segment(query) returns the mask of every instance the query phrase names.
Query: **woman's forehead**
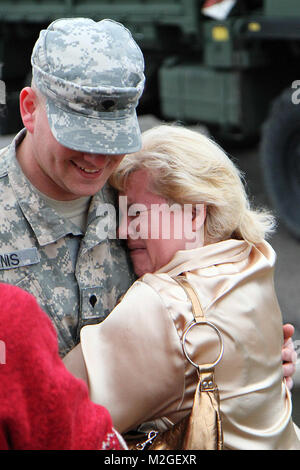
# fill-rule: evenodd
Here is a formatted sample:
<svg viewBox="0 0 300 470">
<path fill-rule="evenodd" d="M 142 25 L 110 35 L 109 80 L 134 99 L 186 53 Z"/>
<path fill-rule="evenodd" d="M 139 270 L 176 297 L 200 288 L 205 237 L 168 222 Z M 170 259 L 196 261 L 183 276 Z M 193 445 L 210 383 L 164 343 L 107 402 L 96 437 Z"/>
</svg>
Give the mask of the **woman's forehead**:
<svg viewBox="0 0 300 470">
<path fill-rule="evenodd" d="M 128 179 L 128 183 L 126 187 L 124 192 L 119 194 L 127 197 L 127 206 L 137 203 L 143 204 L 150 208 L 151 204 L 164 204 L 168 201 L 162 196 L 157 194 L 151 190 L 151 175 L 145 170 L 140 170 L 131 174 Z M 138 172 L 143 171 L 143 174 Z"/>
</svg>

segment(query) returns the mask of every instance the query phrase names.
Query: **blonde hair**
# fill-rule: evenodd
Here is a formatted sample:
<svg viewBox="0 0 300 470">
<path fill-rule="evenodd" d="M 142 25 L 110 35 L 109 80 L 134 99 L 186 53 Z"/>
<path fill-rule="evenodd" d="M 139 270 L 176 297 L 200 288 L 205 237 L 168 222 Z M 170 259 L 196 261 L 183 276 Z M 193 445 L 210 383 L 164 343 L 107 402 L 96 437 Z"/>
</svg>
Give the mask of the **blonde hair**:
<svg viewBox="0 0 300 470">
<path fill-rule="evenodd" d="M 129 175 L 138 170 L 147 170 L 151 175 L 151 191 L 162 196 L 169 201 L 178 203 L 182 205 L 202 203 L 206 205 L 207 214 L 205 224 L 205 244 L 213 243 L 230 238 L 243 239 L 251 243 L 259 243 L 269 234 L 273 232 L 275 227 L 275 219 L 267 210 L 252 210 L 243 184 L 241 172 L 220 147 L 208 137 L 202 134 L 177 125 L 160 125 L 144 132 L 142 136 L 142 149 L 138 152 L 126 156 L 110 179 L 112 186 L 121 191 L 126 190 L 126 183 Z"/>
</svg>

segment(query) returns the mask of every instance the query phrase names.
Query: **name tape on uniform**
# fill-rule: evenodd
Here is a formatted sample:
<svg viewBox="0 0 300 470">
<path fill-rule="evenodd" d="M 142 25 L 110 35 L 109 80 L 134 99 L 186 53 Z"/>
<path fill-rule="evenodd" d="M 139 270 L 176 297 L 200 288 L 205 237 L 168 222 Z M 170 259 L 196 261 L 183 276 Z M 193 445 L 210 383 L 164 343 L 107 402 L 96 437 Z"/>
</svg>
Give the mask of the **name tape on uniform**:
<svg viewBox="0 0 300 470">
<path fill-rule="evenodd" d="M 21 250 L 14 251 L 9 253 L 0 253 L 0 270 L 11 269 L 30 265 L 35 264 L 40 262 L 40 259 L 37 248 L 33 247 L 34 248 L 29 248 Z"/>
</svg>

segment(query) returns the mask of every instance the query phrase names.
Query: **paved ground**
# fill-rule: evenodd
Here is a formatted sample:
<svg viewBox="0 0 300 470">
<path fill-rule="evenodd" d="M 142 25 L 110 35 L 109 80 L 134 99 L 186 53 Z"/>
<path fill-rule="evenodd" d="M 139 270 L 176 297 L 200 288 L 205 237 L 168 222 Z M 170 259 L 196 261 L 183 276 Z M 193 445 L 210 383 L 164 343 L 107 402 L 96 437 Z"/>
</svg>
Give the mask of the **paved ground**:
<svg viewBox="0 0 300 470">
<path fill-rule="evenodd" d="M 299 288 L 300 284 L 300 242 L 292 238 L 284 227 L 279 223 L 277 232 L 270 241 L 277 253 L 277 266 L 275 274 L 275 286 L 285 322 L 289 322 L 293 323 L 296 329 L 294 340 L 300 342 L 300 292 Z M 226 149 L 245 173 L 246 179 L 248 182 L 248 192 L 258 205 L 269 205 L 265 194 L 260 173 L 258 147 L 253 147 L 241 150 L 233 149 L 230 150 Z M 294 420 L 300 427 L 300 360 L 298 369 L 295 378 L 295 385 L 293 392 Z M 160 122 L 150 116 L 140 117 L 140 123 L 143 130 L 144 130 Z M 0 136 L 0 148 L 4 147 L 11 140 L 11 136 Z"/>
</svg>

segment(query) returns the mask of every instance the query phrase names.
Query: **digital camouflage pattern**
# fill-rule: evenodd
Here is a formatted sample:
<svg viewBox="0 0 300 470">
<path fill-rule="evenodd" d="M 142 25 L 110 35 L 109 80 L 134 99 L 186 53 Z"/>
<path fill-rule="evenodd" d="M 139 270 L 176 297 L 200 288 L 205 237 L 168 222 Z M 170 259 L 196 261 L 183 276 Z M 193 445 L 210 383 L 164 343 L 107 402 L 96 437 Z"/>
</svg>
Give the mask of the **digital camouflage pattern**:
<svg viewBox="0 0 300 470">
<path fill-rule="evenodd" d="M 136 114 L 136 107 L 144 87 L 144 63 L 143 54 L 133 39 L 131 33 L 121 24 L 108 19 L 97 22 L 86 18 L 57 19 L 45 30 L 41 31 L 32 53 L 33 78 L 37 88 L 47 97 L 47 113 L 50 126 L 55 137 L 64 146 L 81 151 L 106 154 L 123 154 L 137 151 L 141 145 L 140 131 Z"/>
<path fill-rule="evenodd" d="M 107 186 L 93 197 L 89 208 L 87 229 L 85 235 L 69 221 L 63 218 L 50 208 L 34 189 L 21 170 L 16 158 L 15 146 L 21 141 L 25 134 L 23 129 L 10 145 L 0 152 L 0 221 L 1 227 L 0 250 L 0 281 L 16 285 L 28 291 L 36 297 L 39 303 L 52 320 L 58 334 L 60 353 L 63 357 L 79 340 L 79 331 L 83 325 L 103 320 L 114 307 L 123 293 L 127 290 L 134 280 L 127 254 L 118 240 L 100 239 L 97 234 L 97 225 L 101 220 L 101 211 L 96 211 L 101 203 L 114 203 L 115 194 L 111 188 Z M 68 244 L 69 239 L 78 236 L 82 238 L 74 272 Z"/>
</svg>

